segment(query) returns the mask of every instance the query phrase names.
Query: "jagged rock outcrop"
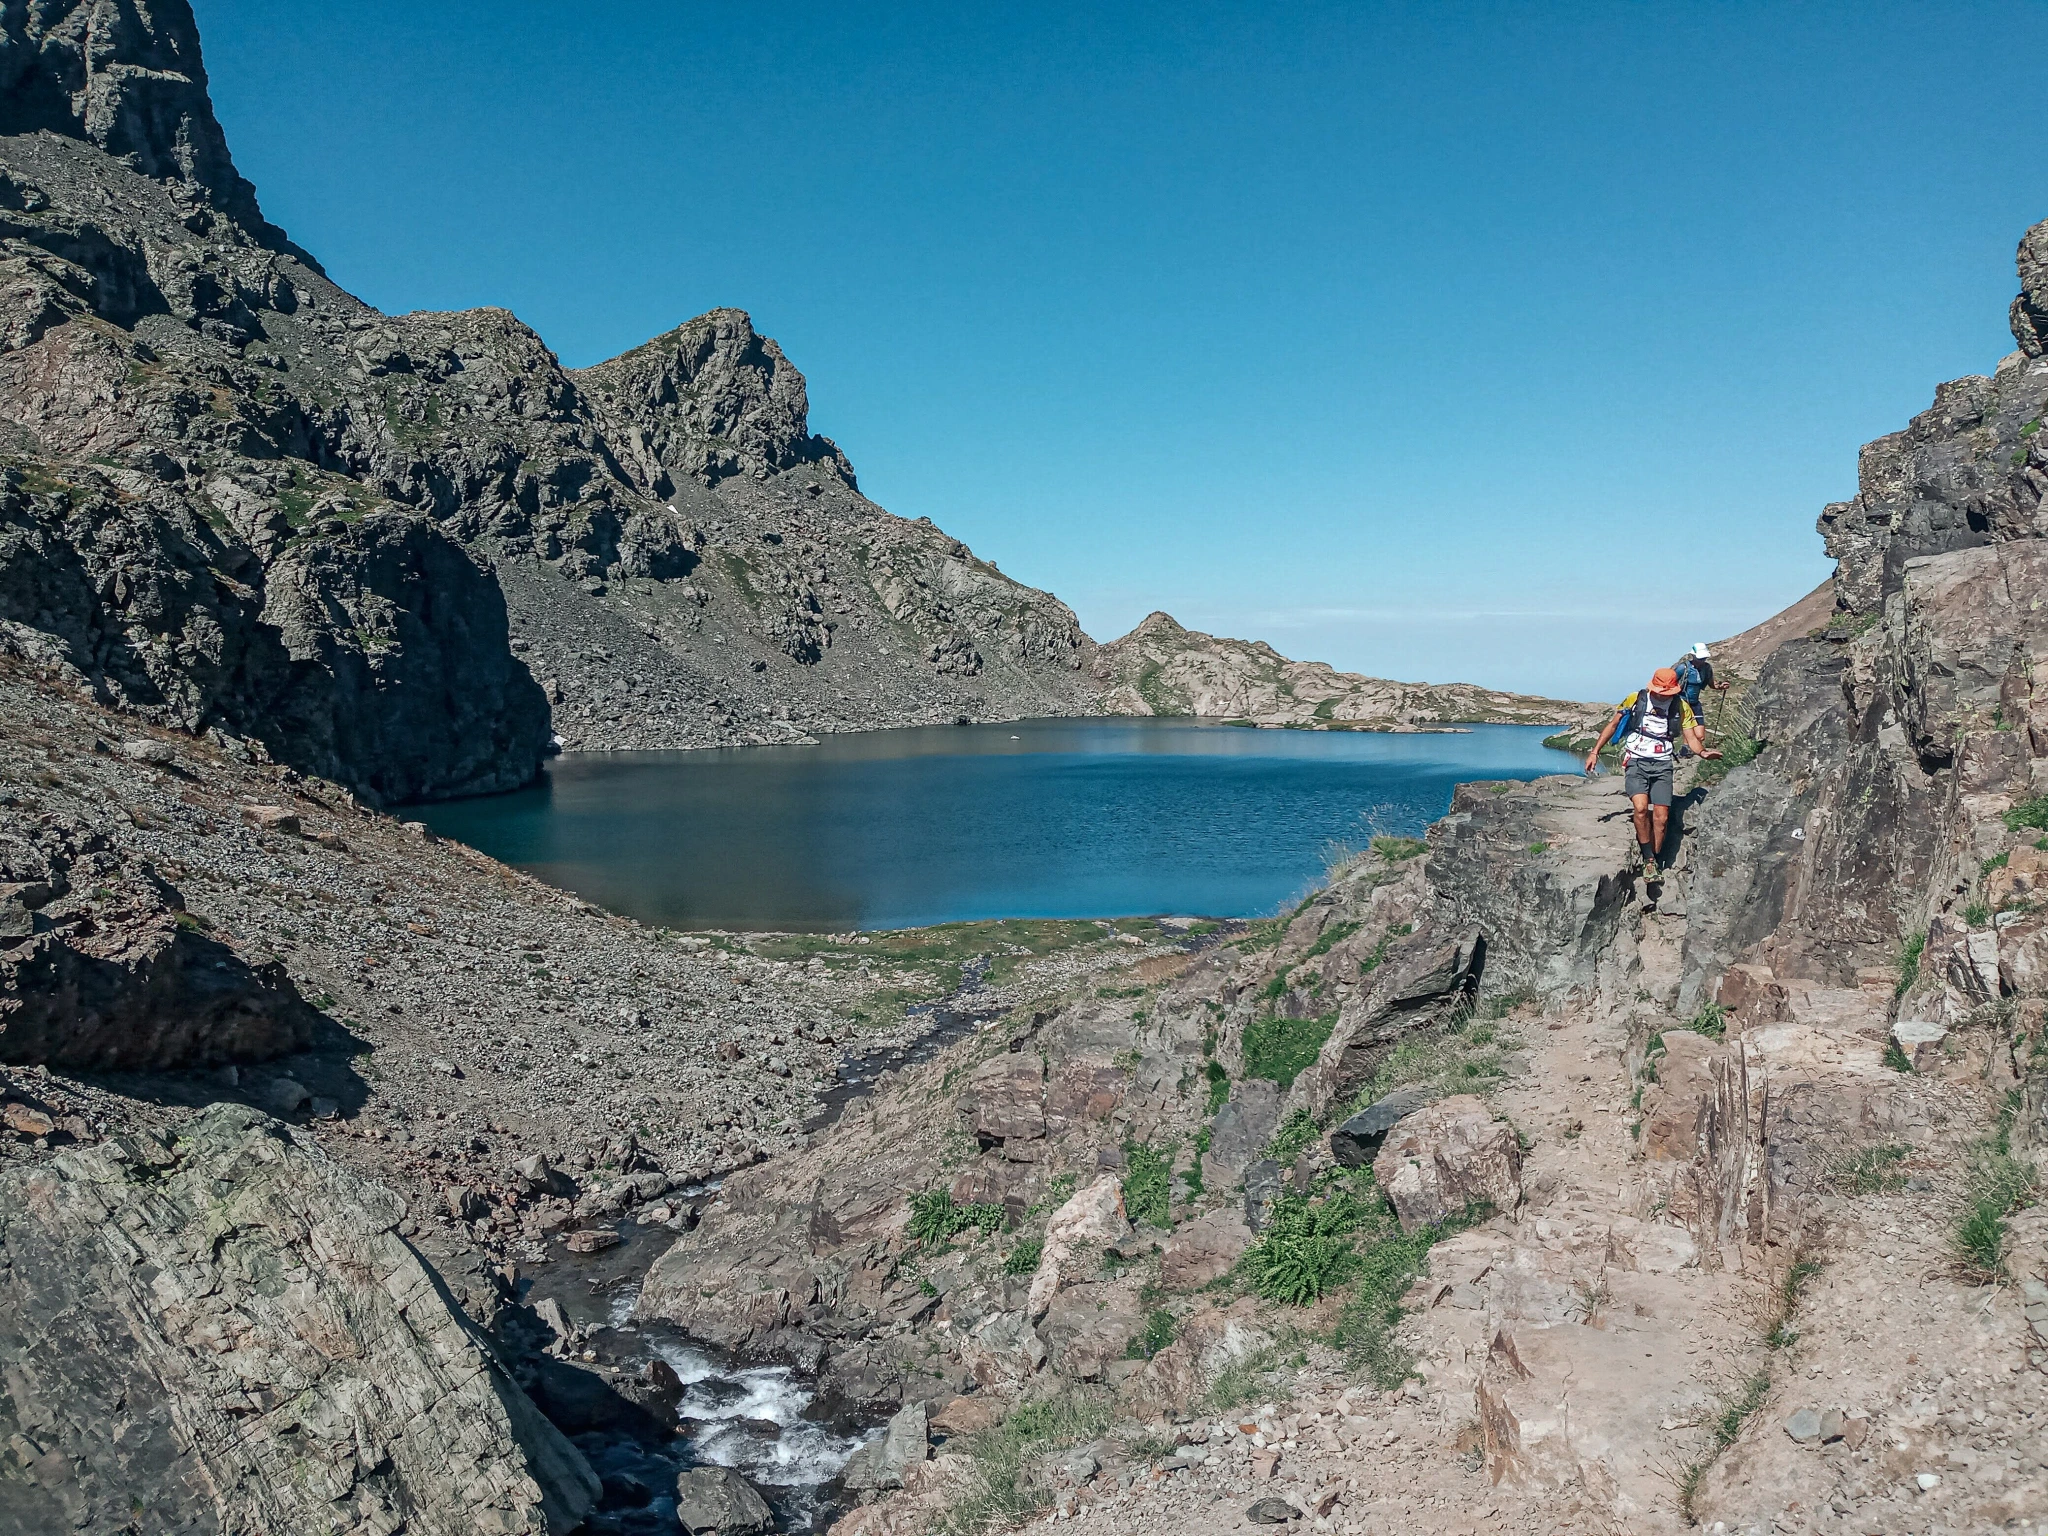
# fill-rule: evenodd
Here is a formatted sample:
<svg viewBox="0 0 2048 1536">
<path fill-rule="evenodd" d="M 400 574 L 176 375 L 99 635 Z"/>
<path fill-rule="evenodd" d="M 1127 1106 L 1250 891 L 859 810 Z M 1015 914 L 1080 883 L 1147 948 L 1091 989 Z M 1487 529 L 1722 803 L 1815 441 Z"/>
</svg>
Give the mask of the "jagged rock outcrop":
<svg viewBox="0 0 2048 1536">
<path fill-rule="evenodd" d="M 345 1535 L 369 1529 L 466 1536 L 481 1529 L 565 1536 L 594 1504 L 598 1482 L 578 1452 L 537 1413 L 432 1273 L 394 1230 L 405 1212 L 397 1197 L 344 1171 L 298 1133 L 239 1106 L 217 1106 L 183 1125 L 174 1140 L 129 1136 L 0 1172 L 0 1428 L 16 1460 L 0 1483 L 0 1523 L 17 1530 L 125 1530 L 140 1506 L 157 1528 Z"/>
<path fill-rule="evenodd" d="M 1290 661 L 1265 643 L 1222 639 L 1184 628 L 1165 612 L 1153 612 L 1126 636 L 1099 647 L 1092 664 L 1093 675 L 1105 691 L 1105 708 L 1112 713 L 1198 716 L 1269 726 L 1404 731 L 1483 722 L 1582 726 L 1599 714 L 1601 706 L 1537 698 L 1463 684 L 1408 684 L 1336 671 L 1326 663 Z"/>
<path fill-rule="evenodd" d="M 149 177 L 175 185 L 270 242 L 283 236 L 262 218 L 253 186 L 237 172 L 209 98 L 196 21 L 187 0 L 151 0 L 147 6 L 84 0 L 14 6 L 0 37 L 0 136 L 43 131 L 83 139 Z"/>
<path fill-rule="evenodd" d="M 2034 661 L 2048 643 L 2035 596 L 2048 572 L 2039 513 L 2048 472 L 2038 446 L 2041 414 L 2048 405 L 2048 366 L 2027 316 L 2043 230 L 2037 226 L 2021 246 L 2022 295 L 2012 310 L 2020 347 L 1991 376 L 1942 385 L 1931 410 L 1862 451 L 1857 498 L 1825 509 L 1819 527 L 1837 564 L 1837 618 L 1815 637 L 1786 643 L 1765 667 L 1754 697 L 1762 755 L 1730 775 L 1699 831 L 1686 960 L 1689 996 L 1733 961 L 1758 961 L 1780 977 L 1846 987 L 1896 972 L 1903 947 L 1926 945 L 1902 1007 L 1956 1018 L 1986 999 L 1953 957 L 1980 926 L 1991 949 L 2004 923 L 1948 922 L 1972 905 L 1986 867 L 2019 841 L 2007 813 L 2048 789 L 2048 727 L 2034 695 Z"/>
</svg>

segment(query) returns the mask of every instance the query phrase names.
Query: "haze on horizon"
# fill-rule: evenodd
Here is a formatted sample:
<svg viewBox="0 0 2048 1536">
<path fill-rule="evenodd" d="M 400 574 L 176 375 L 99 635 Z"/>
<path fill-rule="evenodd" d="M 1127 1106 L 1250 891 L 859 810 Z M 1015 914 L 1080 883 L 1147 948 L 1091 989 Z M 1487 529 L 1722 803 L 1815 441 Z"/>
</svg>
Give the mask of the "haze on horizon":
<svg viewBox="0 0 2048 1536">
<path fill-rule="evenodd" d="M 347 287 L 386 310 L 507 306 L 575 366 L 602 360 L 715 305 L 744 307 L 809 378 L 813 426 L 846 449 L 869 496 L 903 517 L 928 516 L 1019 579 L 1058 592 L 1100 640 L 1162 607 L 1187 624 L 1369 674 L 1611 698 L 1689 641 L 1739 631 L 1798 598 L 1828 572 L 1813 518 L 1854 489 L 1856 448 L 1928 406 L 1936 381 L 1989 370 L 2012 343 L 1993 323 L 2013 291 L 2012 249 L 2048 195 L 1984 147 L 2012 137 L 2039 10 L 2010 3 L 1950 6 L 1386 5 L 1033 7 L 1005 14 L 925 5 L 739 8 L 621 3 L 578 13 L 521 0 L 406 6 L 390 0 L 196 0 L 218 112 L 267 212 Z"/>
</svg>

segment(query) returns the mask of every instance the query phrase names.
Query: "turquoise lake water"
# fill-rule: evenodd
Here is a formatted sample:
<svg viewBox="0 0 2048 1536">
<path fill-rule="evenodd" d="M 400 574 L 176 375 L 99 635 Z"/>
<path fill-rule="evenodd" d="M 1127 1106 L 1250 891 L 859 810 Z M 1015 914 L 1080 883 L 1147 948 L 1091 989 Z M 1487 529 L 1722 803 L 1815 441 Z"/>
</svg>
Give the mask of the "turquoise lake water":
<svg viewBox="0 0 2048 1536">
<path fill-rule="evenodd" d="M 432 805 L 415 812 L 437 830 L 618 912 L 674 928 L 816 931 L 905 927 L 992 917 L 1261 916 L 1308 890 L 1337 846 L 1360 846 L 1374 833 L 1416 835 L 1446 810 L 1456 782 L 1576 772 L 1574 757 L 1541 746 L 1546 727 L 1485 726 L 1441 736 L 1247 729 L 1182 720 L 1090 719 L 882 731 L 823 738 L 816 745 L 563 756 L 551 762 L 541 782 L 515 793 Z"/>
</svg>

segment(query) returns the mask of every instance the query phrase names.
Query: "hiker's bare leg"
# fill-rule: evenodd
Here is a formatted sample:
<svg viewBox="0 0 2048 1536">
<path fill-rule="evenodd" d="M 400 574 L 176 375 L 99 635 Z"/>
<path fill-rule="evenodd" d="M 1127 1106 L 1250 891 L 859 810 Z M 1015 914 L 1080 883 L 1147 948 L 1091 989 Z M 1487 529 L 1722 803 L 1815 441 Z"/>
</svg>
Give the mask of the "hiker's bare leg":
<svg viewBox="0 0 2048 1536">
<path fill-rule="evenodd" d="M 1653 807 L 1651 817 L 1654 829 L 1653 853 L 1661 862 L 1670 809 L 1666 806 L 1659 805 Z"/>
<path fill-rule="evenodd" d="M 1647 792 L 1631 796 L 1635 834 L 1638 845 L 1648 845 L 1651 841 L 1651 827 L 1650 798 Z"/>
</svg>

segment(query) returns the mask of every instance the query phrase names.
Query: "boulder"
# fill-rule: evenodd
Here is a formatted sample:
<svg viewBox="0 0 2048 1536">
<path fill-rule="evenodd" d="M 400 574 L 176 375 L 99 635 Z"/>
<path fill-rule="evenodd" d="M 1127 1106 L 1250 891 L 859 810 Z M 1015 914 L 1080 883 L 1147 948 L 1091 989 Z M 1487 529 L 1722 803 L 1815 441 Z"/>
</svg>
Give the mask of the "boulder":
<svg viewBox="0 0 2048 1536">
<path fill-rule="evenodd" d="M 1668 1454 L 1662 1441 L 1643 1432 L 1646 1425 L 1696 1421 L 1709 1410 L 1709 1390 L 1677 1337 L 1636 1330 L 1607 1330 L 1573 1323 L 1542 1327 L 1503 1327 L 1496 1332 L 1480 1375 L 1476 1396 L 1485 1466 L 1492 1481 L 1535 1492 L 1580 1487 L 1601 1511 L 1603 1522 L 1637 1530 L 1653 1510 L 1669 1507 Z"/>
<path fill-rule="evenodd" d="M 1120 1183 L 1114 1174 L 1104 1174 L 1069 1198 L 1049 1219 L 1039 1262 L 1030 1285 L 1026 1311 L 1031 1320 L 1041 1319 L 1075 1264 L 1077 1250 L 1088 1244 L 1106 1244 L 1122 1239 L 1130 1230 L 1123 1207 Z"/>
<path fill-rule="evenodd" d="M 1210 1145 L 1203 1159 L 1204 1184 L 1224 1190 L 1237 1183 L 1250 1165 L 1261 1158 L 1280 1120 L 1281 1096 L 1278 1085 L 1266 1079 L 1248 1079 L 1235 1085 L 1230 1097 L 1212 1121 Z"/>
<path fill-rule="evenodd" d="M 1003 1416 L 1001 1402 L 987 1396 L 962 1394 L 951 1398 L 929 1416 L 928 1427 L 930 1433 L 950 1438 L 980 1434 L 996 1426 Z"/>
<path fill-rule="evenodd" d="M 979 1385 L 985 1388 L 1013 1389 L 1029 1382 L 1046 1363 L 1047 1348 L 1027 1317 L 1018 1312 L 998 1312 L 987 1317 L 959 1342 L 959 1354 L 964 1367 Z"/>
<path fill-rule="evenodd" d="M 1401 1119 L 1426 1105 L 1427 1091 L 1417 1086 L 1397 1090 L 1349 1117 L 1330 1133 L 1329 1143 L 1337 1164 L 1350 1168 L 1370 1166 L 1387 1134 Z"/>
<path fill-rule="evenodd" d="M 1245 1219 L 1252 1232 L 1263 1230 L 1275 1203 L 1283 1192 L 1286 1172 L 1277 1161 L 1262 1158 L 1247 1169 L 1243 1177 Z"/>
<path fill-rule="evenodd" d="M 139 866 L 126 871 L 85 909 L 58 914 L 71 920 L 35 934 L 14 933 L 12 946 L 0 950 L 0 1062 L 46 1065 L 84 1071 L 175 1070 L 234 1061 L 258 1061 L 304 1050 L 314 1043 L 320 1016 L 300 995 L 280 961 L 251 966 L 233 949 L 202 932 L 173 888 Z M 15 929 L 33 926 L 79 898 L 27 906 L 0 901 L 0 921 L 13 909 L 23 914 Z"/>
<path fill-rule="evenodd" d="M 969 1079 L 968 1094 L 973 1106 L 973 1122 L 976 1135 L 985 1143 L 1037 1140 L 1047 1133 L 1043 1099 L 1043 1065 L 1036 1053 L 1017 1052 L 1000 1054 L 980 1064 Z"/>
<path fill-rule="evenodd" d="M 1251 1244 L 1252 1232 L 1241 1212 L 1225 1208 L 1177 1228 L 1166 1244 L 1161 1266 L 1161 1284 L 1170 1289 L 1194 1289 L 1226 1274 Z"/>
<path fill-rule="evenodd" d="M 739 1473 L 723 1466 L 692 1467 L 678 1474 L 676 1482 L 677 1519 L 686 1536 L 759 1536 L 774 1529 L 774 1513 L 762 1495 Z"/>
<path fill-rule="evenodd" d="M 902 1487 L 908 1468 L 927 1459 L 929 1452 L 929 1427 L 925 1403 L 919 1401 L 908 1404 L 891 1418 L 882 1434 L 864 1444 L 847 1463 L 842 1478 L 847 1489 L 861 1491 Z"/>
<path fill-rule="evenodd" d="M 535 1153 L 513 1164 L 513 1172 L 533 1193 L 551 1195 L 561 1198 L 574 1198 L 577 1192 L 576 1183 L 565 1174 L 553 1168 L 545 1154 Z"/>
<path fill-rule="evenodd" d="M 1512 1210 L 1521 1201 L 1521 1151 L 1512 1125 L 1496 1120 L 1482 1099 L 1460 1094 L 1405 1117 L 1389 1133 L 1373 1164 L 1375 1178 L 1397 1212 L 1404 1232 L 1439 1223 L 1474 1202 L 1485 1202 L 1502 1211 Z"/>
</svg>

